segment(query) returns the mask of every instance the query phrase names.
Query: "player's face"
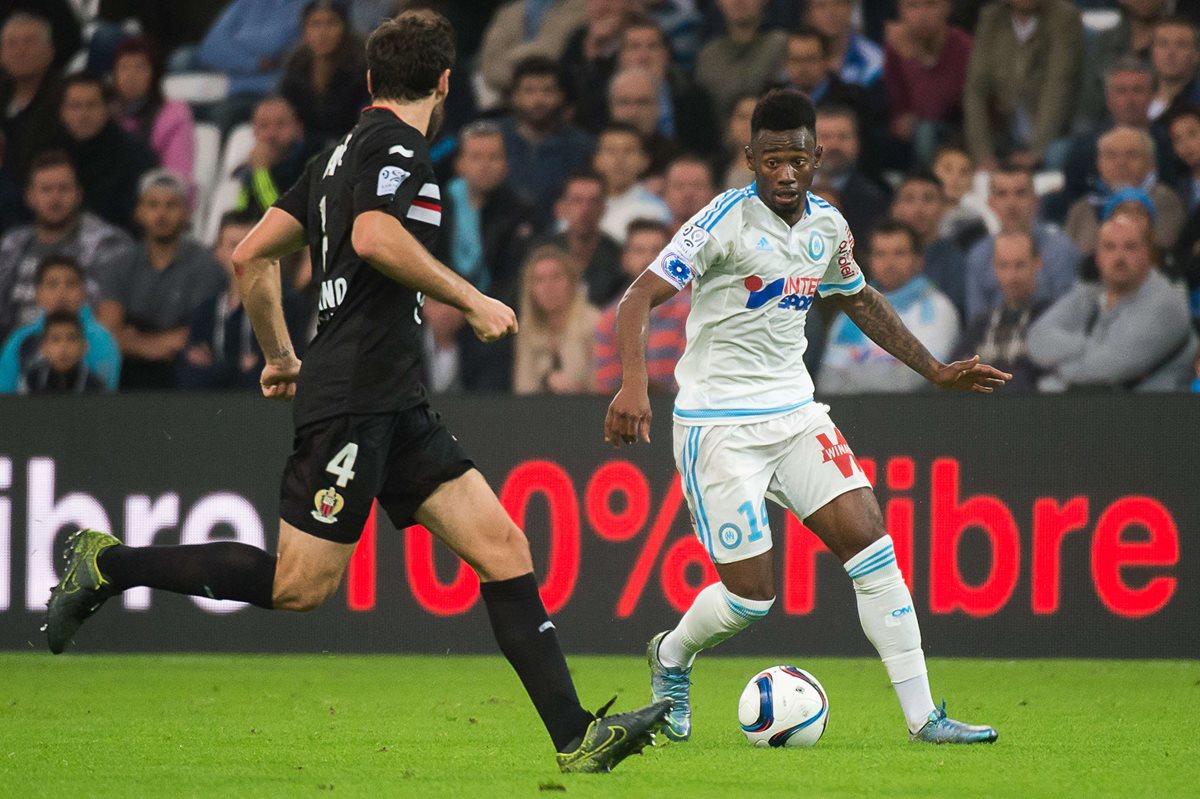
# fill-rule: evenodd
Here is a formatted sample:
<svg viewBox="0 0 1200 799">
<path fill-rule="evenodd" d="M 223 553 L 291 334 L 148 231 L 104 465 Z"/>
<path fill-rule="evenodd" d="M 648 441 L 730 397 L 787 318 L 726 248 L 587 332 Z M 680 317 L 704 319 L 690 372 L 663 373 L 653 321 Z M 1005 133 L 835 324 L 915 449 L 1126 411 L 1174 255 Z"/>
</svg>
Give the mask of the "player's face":
<svg viewBox="0 0 1200 799">
<path fill-rule="evenodd" d="M 933 171 L 942 184 L 948 200 L 953 204 L 957 204 L 966 193 L 970 191 L 973 177 L 972 165 L 968 156 L 964 153 L 952 150 L 948 150 L 938 156 L 933 166 Z"/>
<path fill-rule="evenodd" d="M 1109 289 L 1124 293 L 1141 285 L 1153 266 L 1146 233 L 1139 222 L 1126 215 L 1114 215 L 1100 227 L 1095 257 L 1102 284 Z"/>
<path fill-rule="evenodd" d="M 919 256 L 913 249 L 911 241 L 905 233 L 877 233 L 872 236 L 870 253 L 871 273 L 880 289 L 886 292 L 901 288 L 920 272 L 921 265 Z"/>
<path fill-rule="evenodd" d="M 1036 200 L 1031 177 L 1022 173 L 1005 174 L 995 173 L 991 176 L 989 191 L 989 205 L 998 218 L 1003 231 L 1028 231 L 1032 228 L 1036 206 Z"/>
<path fill-rule="evenodd" d="M 845 116 L 836 115 L 832 116 L 818 114 L 815 133 L 824 151 L 823 165 L 826 170 L 834 174 L 838 174 L 854 165 L 859 156 L 859 141 L 854 122 Z"/>
<path fill-rule="evenodd" d="M 1148 117 L 1148 112 L 1153 96 L 1153 83 L 1150 75 L 1137 72 L 1118 72 L 1109 76 L 1105 86 L 1106 106 L 1118 125 L 1144 126 Z"/>
<path fill-rule="evenodd" d="M 1014 306 L 1022 305 L 1032 298 L 1036 289 L 1037 279 L 1041 264 L 1040 258 L 1033 254 L 1029 237 L 1022 234 L 1000 236 L 995 240 L 993 266 L 997 281 L 1006 302 Z"/>
<path fill-rule="evenodd" d="M 63 310 L 78 312 L 85 302 L 85 288 L 79 275 L 71 268 L 64 266 L 54 266 L 46 269 L 36 288 L 35 300 L 39 308 L 47 312 Z"/>
<path fill-rule="evenodd" d="M 39 226 L 54 229 L 61 228 L 73 221 L 82 201 L 82 195 L 73 170 L 67 165 L 40 169 L 33 173 L 25 198 Z"/>
<path fill-rule="evenodd" d="M 468 137 L 462 141 L 461 148 L 456 164 L 458 174 L 463 178 L 469 188 L 479 192 L 487 193 L 493 191 L 503 183 L 507 176 L 508 169 L 503 138 L 499 135 L 481 135 Z"/>
<path fill-rule="evenodd" d="M 531 296 L 534 304 L 543 314 L 552 315 L 564 312 L 569 308 L 575 297 L 575 285 L 568 272 L 569 267 L 556 259 L 543 259 L 533 264 L 529 275 Z"/>
<path fill-rule="evenodd" d="M 135 213 L 136 220 L 142 227 L 148 239 L 160 242 L 168 242 L 180 236 L 187 225 L 187 209 L 182 197 L 169 188 L 151 188 L 144 192 L 139 200 Z"/>
<path fill-rule="evenodd" d="M 669 54 L 660 32 L 651 27 L 632 27 L 627 29 L 622 36 L 617 65 L 622 69 L 633 67 L 642 69 L 659 79 L 665 78 L 669 62 Z"/>
<path fill-rule="evenodd" d="M 747 152 L 747 165 L 755 173 L 758 196 L 772 210 L 791 225 L 802 214 L 805 206 L 805 194 L 812 184 L 815 169 L 821 164 L 822 147 L 815 144 L 813 133 L 805 128 L 785 131 L 760 130 Z"/>
<path fill-rule="evenodd" d="M 714 192 L 712 177 L 708 169 L 699 163 L 683 162 L 674 165 L 666 172 L 663 196 L 675 220 L 687 220 L 697 213 L 712 199 Z"/>
<path fill-rule="evenodd" d="M 914 227 L 924 240 L 932 240 L 935 236 L 944 211 L 943 199 L 940 188 L 929 183 L 914 180 L 904 183 L 896 194 L 892 211 L 894 216 Z"/>
<path fill-rule="evenodd" d="M 1200 166 L 1200 117 L 1192 116 L 1180 116 L 1170 125 L 1170 134 L 1174 151 L 1189 168 L 1194 169 Z"/>
<path fill-rule="evenodd" d="M 109 112 L 100 87 L 93 84 L 76 84 L 69 87 L 64 94 L 60 111 L 61 123 L 75 141 L 89 141 L 97 135 L 109 120 Z"/>
<path fill-rule="evenodd" d="M 1191 79 L 1200 61 L 1200 53 L 1197 48 L 1196 34 L 1189 26 L 1172 24 L 1159 26 L 1154 33 L 1151 48 L 1151 58 L 1155 71 L 1161 76 L 1169 80 Z"/>
<path fill-rule="evenodd" d="M 144 53 L 133 52 L 123 56 L 115 63 L 113 70 L 113 87 L 117 95 L 126 102 L 133 102 L 146 97 L 149 91 L 153 77 L 153 71 L 149 60 Z"/>
<path fill-rule="evenodd" d="M 632 278 L 637 278 L 654 260 L 667 245 L 668 239 L 659 232 L 650 230 L 642 230 L 629 235 L 622 254 L 622 268 L 626 275 Z"/>
<path fill-rule="evenodd" d="M 77 328 L 68 324 L 54 324 L 47 329 L 43 335 L 40 350 L 42 356 L 50 365 L 54 371 L 61 373 L 73 368 L 82 361 L 86 349 L 84 340 Z"/>
<path fill-rule="evenodd" d="M 818 86 L 826 76 L 828 71 L 821 43 L 817 38 L 810 36 L 793 36 L 788 39 L 785 63 L 785 69 L 789 83 L 805 91 L 810 91 Z"/>
<path fill-rule="evenodd" d="M 231 277 L 234 273 L 232 258 L 234 250 L 250 231 L 251 227 L 247 225 L 231 224 L 224 226 L 221 230 L 213 250 L 214 258 Z"/>
</svg>

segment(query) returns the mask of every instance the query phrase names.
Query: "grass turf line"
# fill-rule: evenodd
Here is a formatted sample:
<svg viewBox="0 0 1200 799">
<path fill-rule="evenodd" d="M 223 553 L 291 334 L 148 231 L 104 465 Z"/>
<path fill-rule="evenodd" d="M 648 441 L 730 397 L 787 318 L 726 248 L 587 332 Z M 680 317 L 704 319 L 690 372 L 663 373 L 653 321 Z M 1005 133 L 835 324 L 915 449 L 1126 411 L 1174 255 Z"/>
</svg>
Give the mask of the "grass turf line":
<svg viewBox="0 0 1200 799">
<path fill-rule="evenodd" d="M 745 742 L 736 722 L 736 702 L 744 683 L 773 659 L 701 657 L 695 673 L 693 741 L 658 747 L 607 776 L 561 775 L 554 766 L 551 747 L 515 676 L 500 657 L 372 656 L 100 656 L 73 654 L 60 658 L 31 654 L 0 654 L 0 795 L 8 797 L 277 796 L 463 796 L 475 799 L 541 795 L 657 797 L 824 796 L 1184 796 L 1200 791 L 1200 750 L 1194 730 L 1200 699 L 1200 663 L 1176 661 L 1012 661 L 935 659 L 929 664 L 936 698 L 946 695 L 952 717 L 997 726 L 1001 740 L 992 747 L 933 747 L 908 744 L 899 709 L 879 662 L 868 659 L 795 659 L 821 679 L 830 697 L 830 723 L 823 740 L 812 750 L 754 750 Z M 648 693 L 646 669 L 639 657 L 576 656 L 570 659 L 585 705 L 593 708 L 619 692 L 618 711 L 643 703 Z"/>
</svg>

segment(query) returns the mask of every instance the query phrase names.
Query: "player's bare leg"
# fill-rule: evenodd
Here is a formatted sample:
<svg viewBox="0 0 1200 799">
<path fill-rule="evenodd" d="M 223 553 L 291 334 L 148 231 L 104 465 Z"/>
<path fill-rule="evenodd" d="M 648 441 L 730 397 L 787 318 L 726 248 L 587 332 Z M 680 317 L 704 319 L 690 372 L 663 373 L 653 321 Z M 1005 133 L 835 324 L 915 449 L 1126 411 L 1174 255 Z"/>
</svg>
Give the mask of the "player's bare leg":
<svg viewBox="0 0 1200 799">
<path fill-rule="evenodd" d="M 337 591 L 355 545 L 325 540 L 304 532 L 284 520 L 280 520 L 280 532 L 277 563 L 272 593 L 274 609 L 306 612 L 316 609 Z"/>
<path fill-rule="evenodd" d="M 607 771 L 627 756 L 640 751 L 653 740 L 653 734 L 671 705 L 666 701 L 642 709 L 604 717 L 611 702 L 593 716 L 581 706 L 554 627 L 541 600 L 526 537 L 508 515 L 479 471 L 472 469 L 438 487 L 417 510 L 415 518 L 468 563 L 480 575 L 482 595 L 497 642 L 521 680 L 555 745 L 562 771 Z"/>
<path fill-rule="evenodd" d="M 939 743 L 974 743 L 995 741 L 998 733 L 990 727 L 969 725 L 946 718 L 944 701 L 941 709 L 935 706 L 931 697 L 920 632 L 911 596 L 897 565 L 891 538 L 886 532 L 878 503 L 869 488 L 856 488 L 840 495 L 808 516 L 804 522 L 842 562 L 854 585 L 862 628 L 882 659 L 904 712 L 912 740 Z"/>
</svg>

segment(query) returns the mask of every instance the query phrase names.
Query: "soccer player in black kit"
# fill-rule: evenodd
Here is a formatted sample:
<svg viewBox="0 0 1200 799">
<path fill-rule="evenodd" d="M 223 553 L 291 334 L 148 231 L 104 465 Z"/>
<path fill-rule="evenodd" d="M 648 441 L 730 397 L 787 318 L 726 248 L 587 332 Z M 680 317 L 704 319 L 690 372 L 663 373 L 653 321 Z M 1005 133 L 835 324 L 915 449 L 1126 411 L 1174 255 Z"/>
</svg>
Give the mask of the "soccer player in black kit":
<svg viewBox="0 0 1200 799">
<path fill-rule="evenodd" d="M 65 577 L 51 592 L 47 628 L 50 650 L 59 654 L 82 623 L 109 598 L 134 585 L 251 603 L 267 609 L 313 610 L 336 591 L 374 500 L 378 500 L 398 529 L 420 522 L 476 570 L 491 624 L 500 647 L 524 684 L 553 742 L 562 771 L 606 771 L 649 743 L 669 708 L 669 701 L 613 716 L 587 713 L 580 704 L 555 630 L 540 599 L 527 540 L 459 444 L 430 409 L 421 379 L 421 302 L 426 295 L 459 308 L 480 339 L 490 342 L 517 332 L 516 316 L 508 306 L 484 295 L 429 254 L 440 223 L 440 196 L 426 145 L 440 121 L 454 55 L 454 32 L 443 16 L 411 11 L 381 25 L 367 43 L 368 82 L 374 102 L 337 146 L 313 160 L 298 183 L 279 199 L 234 252 L 241 294 L 267 362 L 260 380 L 266 398 L 294 399 L 295 444 L 282 478 L 278 556 L 235 541 L 186 546 L 128 547 L 107 533 L 84 529 L 70 539 Z M 283 320 L 278 258 L 309 245 L 320 292 L 318 331 L 300 365 Z"/>
</svg>

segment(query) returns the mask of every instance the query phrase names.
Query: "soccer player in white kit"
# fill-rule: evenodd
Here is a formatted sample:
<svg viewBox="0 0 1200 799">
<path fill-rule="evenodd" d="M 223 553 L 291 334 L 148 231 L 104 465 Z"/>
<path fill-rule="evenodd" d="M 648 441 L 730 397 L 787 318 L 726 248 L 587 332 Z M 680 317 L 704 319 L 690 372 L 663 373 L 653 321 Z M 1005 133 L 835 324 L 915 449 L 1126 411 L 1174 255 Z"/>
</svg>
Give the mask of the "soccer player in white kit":
<svg viewBox="0 0 1200 799">
<path fill-rule="evenodd" d="M 675 628 L 654 637 L 648 647 L 653 697 L 675 700 L 664 729 L 670 739 L 686 740 L 691 733 L 690 674 L 695 654 L 726 639 L 768 614 L 776 595 L 771 536 L 764 497 L 795 513 L 842 562 L 854 585 L 862 628 L 880 654 L 902 707 L 912 740 L 939 743 L 992 742 L 997 731 L 952 720 L 932 701 L 918 623 L 874 494 L 845 440 L 813 393 L 813 383 L 803 363 L 805 315 L 816 294 L 836 304 L 872 341 L 942 388 L 990 393 L 1012 377 L 974 359 L 943 365 L 903 325 L 886 299 L 867 284 L 853 256 L 854 238 L 840 211 L 808 192 L 823 151 L 815 139 L 815 110 L 807 97 L 796 90 L 773 90 L 759 102 L 752 116 L 752 140 L 745 153 L 756 183 L 721 194 L 678 231 L 671 242 L 622 298 L 617 319 L 624 383 L 608 409 L 604 438 L 615 446 L 648 439 L 651 416 L 644 360 L 649 311 L 692 282 L 692 307 L 687 322 L 687 346 L 675 372 L 680 387 L 674 410 L 674 451 L 697 536 L 713 560 L 721 580 L 703 589 Z"/>
</svg>

